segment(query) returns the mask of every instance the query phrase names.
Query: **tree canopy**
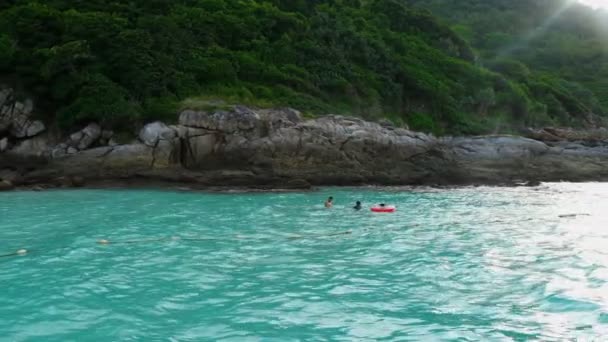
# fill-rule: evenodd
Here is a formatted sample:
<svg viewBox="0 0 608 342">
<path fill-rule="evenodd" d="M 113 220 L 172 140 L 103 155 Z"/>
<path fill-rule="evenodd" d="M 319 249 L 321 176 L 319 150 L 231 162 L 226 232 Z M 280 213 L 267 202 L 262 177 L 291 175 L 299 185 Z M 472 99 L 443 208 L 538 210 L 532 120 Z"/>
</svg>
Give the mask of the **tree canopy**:
<svg viewBox="0 0 608 342">
<path fill-rule="evenodd" d="M 537 3 L 528 1 L 434 0 L 423 6 L 444 18 L 451 27 L 420 6 L 420 1 L 392 0 L 130 0 L 8 0 L 0 3 L 0 73 L 2 80 L 36 98 L 39 114 L 67 129 L 92 120 L 119 129 L 156 119 L 173 120 L 179 105 L 197 103 L 196 99 L 216 98 L 252 104 L 294 107 L 314 114 L 349 113 L 371 119 L 384 117 L 409 124 L 411 128 L 443 134 L 472 134 L 514 130 L 528 126 L 553 125 L 584 126 L 598 122 L 608 109 L 608 103 L 597 100 L 608 88 L 600 76 L 608 72 L 604 43 L 601 48 L 590 43 L 602 36 L 576 26 L 585 16 L 564 20 L 561 36 L 544 39 L 544 46 L 535 50 L 508 48 L 520 33 L 509 21 L 511 11 L 528 17 L 520 3 Z M 465 19 L 464 12 L 479 7 L 477 19 Z M 573 52 L 561 46 L 574 41 L 583 50 Z M 492 19 L 483 18 L 482 11 L 493 8 Z M 585 62 L 600 66 L 604 69 L 590 70 Z M 510 50 L 502 56 L 499 52 L 506 47 Z M 447 3 L 451 9 L 440 10 Z"/>
</svg>

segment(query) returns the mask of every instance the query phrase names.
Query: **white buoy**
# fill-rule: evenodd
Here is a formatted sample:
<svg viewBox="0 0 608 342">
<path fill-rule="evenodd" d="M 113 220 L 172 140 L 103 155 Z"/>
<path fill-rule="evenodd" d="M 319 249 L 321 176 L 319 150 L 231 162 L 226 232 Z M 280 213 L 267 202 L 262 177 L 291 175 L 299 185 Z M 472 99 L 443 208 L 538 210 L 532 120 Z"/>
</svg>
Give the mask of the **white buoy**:
<svg viewBox="0 0 608 342">
<path fill-rule="evenodd" d="M 99 244 L 106 245 L 110 243 L 108 240 L 102 239 L 103 240 L 99 240 L 98 243 Z"/>
<path fill-rule="evenodd" d="M 28 251 L 25 249 L 20 249 L 16 251 L 16 254 L 22 256 L 22 255 L 26 255 Z"/>
</svg>

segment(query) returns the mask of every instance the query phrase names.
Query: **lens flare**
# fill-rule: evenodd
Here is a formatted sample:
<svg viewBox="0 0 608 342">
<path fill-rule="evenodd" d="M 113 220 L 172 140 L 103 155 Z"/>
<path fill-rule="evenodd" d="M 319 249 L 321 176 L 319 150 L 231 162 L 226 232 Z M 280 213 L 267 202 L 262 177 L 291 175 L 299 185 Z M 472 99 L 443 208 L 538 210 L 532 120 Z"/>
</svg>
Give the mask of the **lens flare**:
<svg viewBox="0 0 608 342">
<path fill-rule="evenodd" d="M 597 9 L 608 9 L 608 0 L 579 0 L 580 3 L 584 4 Z"/>
</svg>

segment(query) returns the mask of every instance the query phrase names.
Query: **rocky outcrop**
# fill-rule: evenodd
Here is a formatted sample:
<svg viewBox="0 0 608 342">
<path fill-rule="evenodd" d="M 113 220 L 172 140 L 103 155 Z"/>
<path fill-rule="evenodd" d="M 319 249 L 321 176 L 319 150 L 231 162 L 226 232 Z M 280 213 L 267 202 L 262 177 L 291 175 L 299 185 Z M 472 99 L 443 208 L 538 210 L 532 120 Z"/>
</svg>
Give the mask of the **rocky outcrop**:
<svg viewBox="0 0 608 342">
<path fill-rule="evenodd" d="M 46 127 L 41 121 L 32 119 L 34 107 L 33 101 L 29 98 L 19 102 L 11 88 L 4 87 L 0 87 L 0 136 L 8 132 L 16 139 L 20 139 L 33 137 L 45 131 Z"/>
<path fill-rule="evenodd" d="M 311 185 L 402 184 L 509 184 L 544 181 L 608 180 L 608 143 L 599 139 L 592 145 L 571 141 L 550 142 L 514 136 L 450 137 L 438 138 L 394 126 L 386 122 L 376 123 L 345 116 L 327 116 L 306 120 L 294 109 L 260 110 L 237 106 L 228 111 L 183 111 L 176 125 L 153 122 L 143 127 L 138 135 L 138 140 L 128 144 L 110 144 L 111 135 L 95 124 L 73 134 L 64 142 L 41 154 L 35 139 L 24 140 L 0 156 L 0 168 L 5 167 L 1 162 L 2 156 L 25 156 L 28 148 L 45 157 L 42 165 L 10 168 L 19 172 L 20 183 L 28 184 L 51 182 L 61 179 L 83 179 L 79 184 L 105 180 L 154 180 L 210 186 L 221 185 L 301 188 Z M 31 146 L 24 145 L 27 140 Z"/>
</svg>

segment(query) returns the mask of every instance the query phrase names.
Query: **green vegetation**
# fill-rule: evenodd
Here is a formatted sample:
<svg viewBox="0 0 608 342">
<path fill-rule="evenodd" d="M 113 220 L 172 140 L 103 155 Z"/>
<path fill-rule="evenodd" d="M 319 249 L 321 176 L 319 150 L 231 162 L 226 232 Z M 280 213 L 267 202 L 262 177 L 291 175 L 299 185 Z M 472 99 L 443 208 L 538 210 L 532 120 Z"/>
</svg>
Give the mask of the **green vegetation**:
<svg viewBox="0 0 608 342">
<path fill-rule="evenodd" d="M 310 113 L 350 113 L 370 119 L 387 117 L 394 122 L 405 122 L 417 129 L 442 134 L 473 134 L 513 130 L 532 125 L 586 125 L 605 113 L 607 104 L 597 101 L 597 89 L 608 87 L 592 75 L 584 80 L 553 72 L 551 68 L 529 68 L 536 65 L 523 58 L 487 59 L 490 50 L 477 44 L 477 26 L 467 21 L 450 29 L 425 10 L 416 9 L 405 0 L 130 0 L 8 0 L 0 3 L 0 73 L 4 80 L 36 97 L 42 115 L 68 129 L 92 120 L 120 129 L 155 119 L 174 120 L 176 111 L 185 106 L 204 108 L 215 105 L 213 99 L 264 106 L 291 106 Z M 483 67 L 468 44 L 462 37 L 471 40 L 482 53 Z M 482 3 L 486 1 L 444 0 L 453 3 Z M 490 41 L 498 45 L 496 29 Z M 444 16 L 458 24 L 459 18 Z"/>
<path fill-rule="evenodd" d="M 608 112 L 608 12 L 597 11 L 571 0 L 528 1 L 522 0 L 405 0 L 408 4 L 429 10 L 444 20 L 473 46 L 480 58 L 478 63 L 503 75 L 520 86 L 532 102 L 532 109 L 536 114 L 536 124 L 552 124 L 575 126 L 582 124 L 604 124 L 604 117 Z"/>
</svg>

